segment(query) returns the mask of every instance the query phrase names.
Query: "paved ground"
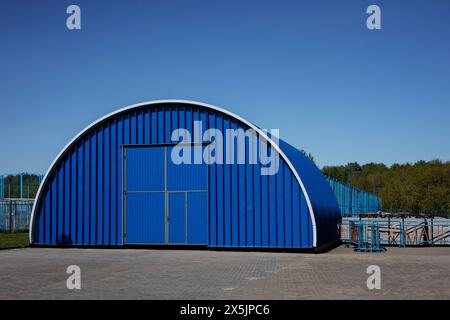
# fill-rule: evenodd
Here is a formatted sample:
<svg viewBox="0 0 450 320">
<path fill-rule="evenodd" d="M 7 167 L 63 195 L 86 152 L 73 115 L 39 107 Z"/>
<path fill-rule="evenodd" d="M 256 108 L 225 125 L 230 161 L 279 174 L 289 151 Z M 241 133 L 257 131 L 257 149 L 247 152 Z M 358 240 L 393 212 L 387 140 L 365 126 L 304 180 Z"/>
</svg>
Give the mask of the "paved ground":
<svg viewBox="0 0 450 320">
<path fill-rule="evenodd" d="M 450 248 L 389 248 L 388 252 L 380 254 L 356 253 L 346 247 L 340 247 L 330 252 L 318 255 L 310 254 L 246 252 L 227 252 L 175 250 L 138 250 L 54 249 L 34 248 L 7 250 L 0 251 L 0 299 L 44 299 L 75 299 L 79 298 L 98 299 L 303 299 L 450 299 Z M 70 291 L 66 287 L 66 267 L 73 264 L 80 265 L 82 289 Z M 368 290 L 366 284 L 366 267 L 373 264 L 379 265 L 381 269 L 381 290 Z"/>
</svg>

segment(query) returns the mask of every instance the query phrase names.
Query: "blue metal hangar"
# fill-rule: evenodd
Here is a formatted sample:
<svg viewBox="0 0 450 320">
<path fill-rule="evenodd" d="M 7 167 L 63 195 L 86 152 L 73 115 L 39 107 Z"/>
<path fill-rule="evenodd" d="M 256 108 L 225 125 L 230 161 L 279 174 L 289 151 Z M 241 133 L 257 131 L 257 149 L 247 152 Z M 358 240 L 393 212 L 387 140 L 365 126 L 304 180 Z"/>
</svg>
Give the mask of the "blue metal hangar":
<svg viewBox="0 0 450 320">
<path fill-rule="evenodd" d="M 315 165 L 296 148 L 229 111 L 208 104 L 182 100 L 158 100 L 132 105 L 109 114 L 91 124 L 70 141 L 51 164 L 37 193 L 30 224 L 30 242 L 37 246 L 96 246 L 173 245 L 203 246 L 213 248 L 311 249 L 318 251 L 338 241 L 338 223 L 341 217 L 337 201 L 326 179 Z M 239 132 L 245 132 L 244 143 L 228 143 L 239 138 Z M 267 170 L 271 164 L 273 171 Z"/>
</svg>

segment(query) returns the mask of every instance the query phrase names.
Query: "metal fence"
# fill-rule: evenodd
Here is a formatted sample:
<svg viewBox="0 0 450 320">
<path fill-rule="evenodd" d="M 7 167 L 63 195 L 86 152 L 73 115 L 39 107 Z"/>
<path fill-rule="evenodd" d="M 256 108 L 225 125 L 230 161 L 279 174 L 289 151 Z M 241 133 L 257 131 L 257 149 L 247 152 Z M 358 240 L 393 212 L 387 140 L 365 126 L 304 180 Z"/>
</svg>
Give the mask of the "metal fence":
<svg viewBox="0 0 450 320">
<path fill-rule="evenodd" d="M 386 250 L 381 244 L 381 235 L 379 222 L 377 221 L 364 222 L 360 220 L 358 221 L 353 221 L 348 221 L 348 226 L 347 231 L 348 235 L 346 238 L 348 246 L 354 248 L 354 250 L 364 252 L 381 252 Z"/>
<path fill-rule="evenodd" d="M 10 232 L 25 231 L 29 229 L 29 225 L 34 199 L 0 199 L 0 232 Z"/>
<path fill-rule="evenodd" d="M 331 178 L 327 177 L 327 179 L 331 187 L 334 192 L 340 208 L 342 216 L 352 216 L 363 213 L 375 213 L 379 211 L 381 203 L 380 199 L 377 195 L 354 188 Z"/>
<path fill-rule="evenodd" d="M 31 173 L 19 173 L 17 174 L 0 174 L 0 199 L 7 198 L 28 198 L 26 199 L 34 198 L 39 186 L 45 176 L 41 174 Z"/>
<path fill-rule="evenodd" d="M 344 218 L 340 226 L 341 240 L 351 245 L 357 242 L 370 242 L 374 234 L 381 245 L 387 245 L 404 247 L 409 246 L 450 246 L 450 219 L 429 217 L 423 218 Z"/>
</svg>

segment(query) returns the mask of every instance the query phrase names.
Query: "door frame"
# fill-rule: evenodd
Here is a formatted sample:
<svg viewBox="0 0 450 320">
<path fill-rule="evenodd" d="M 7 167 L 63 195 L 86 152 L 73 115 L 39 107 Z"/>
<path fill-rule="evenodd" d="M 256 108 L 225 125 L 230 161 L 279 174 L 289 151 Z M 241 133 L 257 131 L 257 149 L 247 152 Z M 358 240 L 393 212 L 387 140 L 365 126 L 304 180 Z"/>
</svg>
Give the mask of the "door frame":
<svg viewBox="0 0 450 320">
<path fill-rule="evenodd" d="M 168 189 L 168 148 L 177 145 L 187 145 L 196 146 L 200 145 L 203 146 L 208 144 L 211 142 L 193 142 L 191 143 L 167 143 L 145 144 L 121 144 L 122 154 L 122 241 L 123 245 L 127 245 L 126 238 L 126 192 L 127 178 L 126 171 L 127 166 L 126 163 L 127 159 L 126 154 L 126 148 L 133 148 L 162 147 L 164 148 L 164 194 L 164 220 L 165 224 L 164 228 L 165 236 L 164 235 L 165 241 L 163 244 L 156 244 L 161 246 L 180 245 L 180 246 L 187 245 L 195 245 L 197 244 L 181 243 L 170 243 L 169 226 L 169 193 L 182 193 L 185 195 L 185 199 L 187 202 L 187 193 L 194 192 L 205 192 L 207 200 L 206 207 L 207 243 L 197 245 L 204 245 L 208 246 L 209 242 L 209 169 L 208 164 L 205 164 L 207 173 L 206 174 L 206 190 L 192 190 L 170 191 Z M 187 240 L 187 230 L 185 230 L 185 236 Z M 187 226 L 187 216 L 185 223 Z M 147 245 L 153 245 L 152 243 Z M 187 206 L 186 202 L 185 206 Z"/>
</svg>

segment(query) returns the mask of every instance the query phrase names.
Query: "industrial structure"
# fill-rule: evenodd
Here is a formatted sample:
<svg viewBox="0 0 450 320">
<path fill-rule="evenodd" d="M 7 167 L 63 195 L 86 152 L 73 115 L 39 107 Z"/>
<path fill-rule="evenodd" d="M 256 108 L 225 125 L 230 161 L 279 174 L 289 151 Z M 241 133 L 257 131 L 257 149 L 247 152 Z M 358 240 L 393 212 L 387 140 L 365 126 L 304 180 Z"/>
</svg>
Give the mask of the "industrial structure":
<svg viewBox="0 0 450 320">
<path fill-rule="evenodd" d="M 338 203 L 327 180 L 316 166 L 296 148 L 229 111 L 207 104 L 181 100 L 163 100 L 132 105 L 105 116 L 81 131 L 60 153 L 51 165 L 36 196 L 30 226 L 30 242 L 35 245 L 103 245 L 114 246 L 137 245 L 195 245 L 226 248 L 309 248 L 319 249 L 339 241 L 338 225 L 341 218 Z M 173 133 L 181 129 L 193 134 L 194 164 L 174 163 L 172 155 L 181 139 Z M 246 136 L 243 147 L 229 142 L 237 137 L 224 134 L 222 144 L 213 135 L 204 141 L 195 139 L 210 129 L 224 131 L 231 129 L 254 133 Z M 251 161 L 254 146 L 267 157 L 278 156 L 279 162 L 275 173 L 266 173 L 267 163 Z M 229 162 L 206 164 L 201 158 L 214 142 L 215 148 L 207 157 L 214 157 L 219 150 Z M 201 156 L 196 158 L 196 149 Z"/>
<path fill-rule="evenodd" d="M 222 248 L 319 249 L 335 243 L 339 238 L 357 251 L 381 252 L 384 246 L 450 245 L 450 225 L 447 214 L 382 213 L 379 197 L 328 177 L 324 177 L 314 164 L 294 147 L 232 113 L 210 105 L 188 101 L 172 100 L 150 102 L 130 106 L 107 115 L 89 126 L 80 133 L 62 150 L 45 175 L 25 173 L 0 175 L 0 232 L 30 231 L 30 242 L 35 245 L 62 245 L 69 246 L 190 245 Z M 172 157 L 176 147 L 190 145 L 192 163 L 177 163 Z M 215 143 L 219 137 L 207 132 L 214 128 L 222 132 L 242 129 L 244 140 L 239 140 L 239 135 L 222 135 L 222 144 Z M 267 171 L 268 161 L 251 161 L 263 154 L 270 158 L 278 154 L 277 170 L 271 173 Z M 208 163 L 201 161 L 216 157 L 219 150 L 224 152 L 224 162 Z M 189 142 L 179 129 L 192 133 L 194 139 Z M 215 145 L 215 152 L 206 153 L 211 146 Z M 229 140 L 242 143 L 228 145 Z"/>
</svg>

